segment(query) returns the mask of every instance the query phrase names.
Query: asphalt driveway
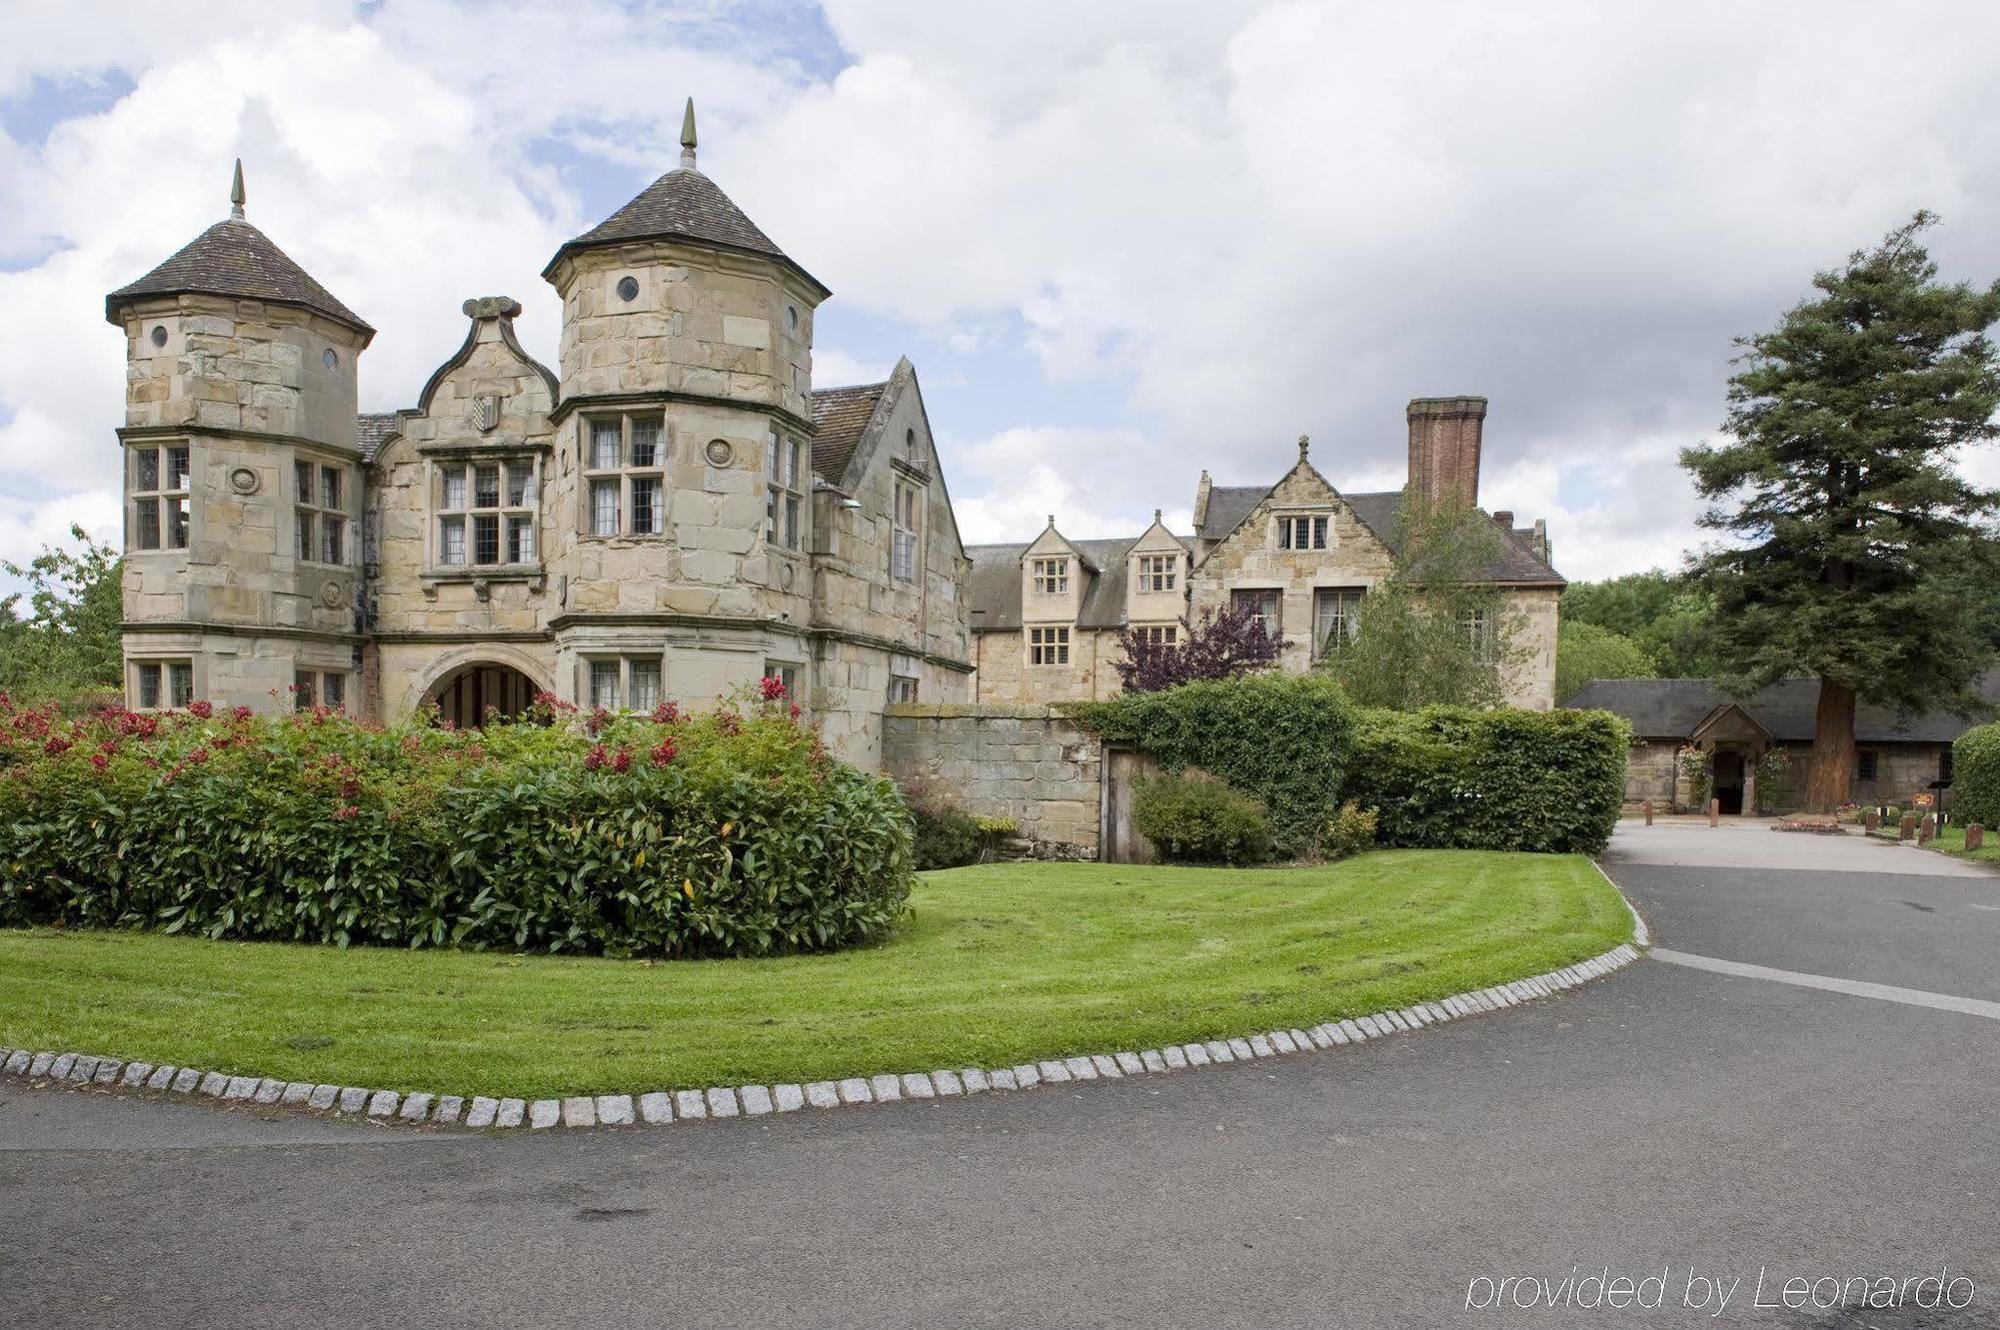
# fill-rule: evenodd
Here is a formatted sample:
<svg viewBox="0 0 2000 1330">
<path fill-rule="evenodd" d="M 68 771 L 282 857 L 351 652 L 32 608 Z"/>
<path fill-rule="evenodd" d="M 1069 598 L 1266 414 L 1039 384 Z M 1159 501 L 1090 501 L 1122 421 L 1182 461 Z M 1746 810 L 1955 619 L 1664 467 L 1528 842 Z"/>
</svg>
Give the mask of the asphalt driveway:
<svg viewBox="0 0 2000 1330">
<path fill-rule="evenodd" d="M 1674 954 L 1773 971 L 1764 979 L 1653 959 L 1562 998 L 1355 1048 L 1189 1074 L 952 1101 L 637 1130 L 483 1136 L 405 1132 L 0 1085 L 0 1323 L 138 1325 L 1290 1326 L 1606 1325 L 2000 1326 L 2000 1019 L 1802 983 L 1816 977 L 1975 1000 L 1999 997 L 2000 879 L 1909 850 L 1815 845 L 1801 867 L 1770 843 L 1811 838 L 1705 827 L 1622 831 L 1607 863 Z M 1934 1275 L 1941 1265 L 1971 1305 L 1946 1315 L 1904 1307 L 1851 1315 L 1771 1306 L 1786 1278 Z M 1542 1275 L 1576 1290 L 1605 1268 L 1636 1283 L 1659 1274 L 1660 1308 L 1487 1306 L 1489 1284 Z M 1733 1289 L 1720 1317 L 1709 1278 Z"/>
</svg>

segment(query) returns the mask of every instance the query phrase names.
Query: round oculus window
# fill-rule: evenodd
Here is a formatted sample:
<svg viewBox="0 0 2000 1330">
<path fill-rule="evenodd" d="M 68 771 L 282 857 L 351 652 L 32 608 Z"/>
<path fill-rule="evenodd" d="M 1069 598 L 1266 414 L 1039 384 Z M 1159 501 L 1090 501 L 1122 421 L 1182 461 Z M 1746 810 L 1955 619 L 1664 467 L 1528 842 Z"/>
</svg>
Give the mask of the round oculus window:
<svg viewBox="0 0 2000 1330">
<path fill-rule="evenodd" d="M 628 303 L 636 299 L 639 292 L 639 285 L 635 277 L 629 275 L 620 279 L 616 286 L 616 292 L 621 300 Z"/>
<path fill-rule="evenodd" d="M 323 365 L 329 370 L 336 369 L 340 361 L 337 354 L 332 348 L 328 348 L 323 351 L 322 358 Z"/>
<path fill-rule="evenodd" d="M 155 325 L 151 331 L 150 338 L 153 345 L 157 348 L 165 346 L 168 339 L 168 333 L 164 325 Z"/>
</svg>

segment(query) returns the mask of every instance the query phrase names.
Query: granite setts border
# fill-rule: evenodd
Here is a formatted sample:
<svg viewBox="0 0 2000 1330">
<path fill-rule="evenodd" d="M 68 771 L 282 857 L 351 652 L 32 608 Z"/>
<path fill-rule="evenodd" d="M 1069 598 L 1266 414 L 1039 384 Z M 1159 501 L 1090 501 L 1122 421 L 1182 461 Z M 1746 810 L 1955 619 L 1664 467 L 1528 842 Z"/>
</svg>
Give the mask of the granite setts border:
<svg viewBox="0 0 2000 1330">
<path fill-rule="evenodd" d="M 1399 1009 L 1290 1029 L 1141 1050 L 1079 1055 L 1000 1068 L 965 1068 L 829 1080 L 800 1084 L 726 1086 L 525 1100 L 293 1082 L 89 1055 L 0 1048 L 0 1072 L 26 1078 L 292 1108 L 299 1111 L 410 1125 L 545 1129 L 667 1124 L 695 1119 L 753 1117 L 864 1104 L 959 1097 L 988 1092 L 1017 1092 L 1047 1085 L 1174 1073 L 1215 1065 L 1324 1051 L 1533 1002 L 1598 979 L 1640 959 L 1650 939 L 1646 924 L 1633 908 L 1634 941 L 1555 971 Z"/>
</svg>

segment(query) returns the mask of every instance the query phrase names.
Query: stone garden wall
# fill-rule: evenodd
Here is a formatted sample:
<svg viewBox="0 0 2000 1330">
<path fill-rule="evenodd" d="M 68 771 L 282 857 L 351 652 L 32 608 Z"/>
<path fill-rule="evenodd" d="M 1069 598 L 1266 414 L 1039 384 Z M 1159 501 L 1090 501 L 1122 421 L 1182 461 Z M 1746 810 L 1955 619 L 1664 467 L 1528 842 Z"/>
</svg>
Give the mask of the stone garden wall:
<svg viewBox="0 0 2000 1330">
<path fill-rule="evenodd" d="M 1047 707 L 988 705 L 900 705 L 888 707 L 883 722 L 883 770 L 900 784 L 929 786 L 975 815 L 1013 818 L 1035 854 L 1043 858 L 1094 859 L 1098 857 L 1103 774 L 1101 745 L 1071 720 Z"/>
</svg>

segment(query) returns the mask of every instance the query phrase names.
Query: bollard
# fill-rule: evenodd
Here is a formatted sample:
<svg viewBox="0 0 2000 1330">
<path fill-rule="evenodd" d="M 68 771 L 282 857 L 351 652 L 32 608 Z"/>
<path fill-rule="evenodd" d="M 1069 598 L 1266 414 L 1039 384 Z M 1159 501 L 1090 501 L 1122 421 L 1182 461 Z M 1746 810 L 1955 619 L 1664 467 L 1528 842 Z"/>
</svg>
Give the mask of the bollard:
<svg viewBox="0 0 2000 1330">
<path fill-rule="evenodd" d="M 1898 841 L 1908 841 L 1914 838 L 1917 819 L 1914 813 L 1905 813 L 1902 818 L 1899 827 Z"/>
<path fill-rule="evenodd" d="M 1974 822 L 1966 825 L 1964 847 L 1967 852 L 1980 850 L 1983 846 L 1983 837 L 1984 829 L 1982 824 Z"/>
<path fill-rule="evenodd" d="M 1879 811 L 1871 809 L 1865 813 L 1863 823 L 1865 832 L 1873 833 L 1880 829 L 1881 820 Z"/>
<path fill-rule="evenodd" d="M 1927 814 L 1918 825 L 1917 838 L 1919 844 L 1925 844 L 1934 838 L 1935 832 L 1935 819 Z"/>
<path fill-rule="evenodd" d="M 1654 823 L 1654 810 L 1650 799 L 1643 802 L 1643 812 L 1645 825 L 1651 827 Z"/>
<path fill-rule="evenodd" d="M 1708 820 L 1711 827 L 1719 827 L 1719 799 L 1711 798 L 1708 804 Z"/>
</svg>

